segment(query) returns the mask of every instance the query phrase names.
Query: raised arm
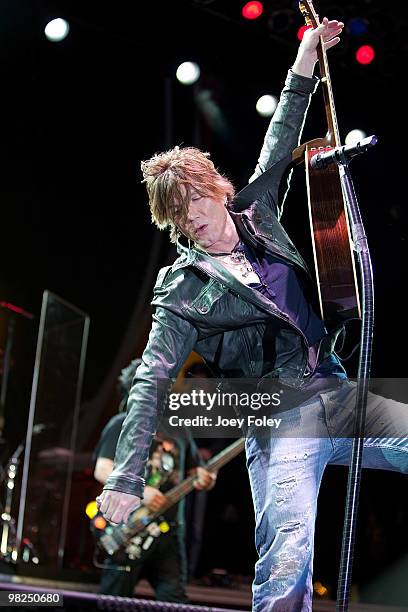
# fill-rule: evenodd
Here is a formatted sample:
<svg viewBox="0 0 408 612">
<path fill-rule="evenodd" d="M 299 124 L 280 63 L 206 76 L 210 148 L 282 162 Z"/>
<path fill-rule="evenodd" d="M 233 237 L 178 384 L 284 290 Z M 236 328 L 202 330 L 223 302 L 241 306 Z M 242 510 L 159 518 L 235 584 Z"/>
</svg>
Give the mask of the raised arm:
<svg viewBox="0 0 408 612">
<path fill-rule="evenodd" d="M 317 47 L 321 36 L 327 49 L 337 44 L 344 24 L 336 20 L 330 21 L 325 17 L 320 26 L 314 30 L 310 29 L 306 31 L 300 44 L 294 64 L 289 72 L 276 110 L 269 125 L 254 174 L 250 177 L 250 183 L 277 162 L 291 154 L 294 149 L 299 145 L 306 115 L 312 94 L 315 90 L 318 82 L 313 76 L 314 67 L 317 61 Z M 278 215 L 278 195 L 281 176 L 275 176 L 268 196 L 270 205 Z"/>
</svg>

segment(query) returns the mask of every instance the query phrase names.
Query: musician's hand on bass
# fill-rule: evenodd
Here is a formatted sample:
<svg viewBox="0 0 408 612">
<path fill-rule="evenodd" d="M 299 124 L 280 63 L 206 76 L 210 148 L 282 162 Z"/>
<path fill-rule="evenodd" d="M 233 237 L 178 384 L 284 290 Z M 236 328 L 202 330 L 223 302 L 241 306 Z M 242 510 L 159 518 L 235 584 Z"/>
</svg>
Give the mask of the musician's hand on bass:
<svg viewBox="0 0 408 612">
<path fill-rule="evenodd" d="M 193 485 L 195 489 L 200 490 L 210 490 L 214 487 L 216 480 L 217 476 L 217 472 L 210 472 L 202 467 L 197 467 L 194 471 L 197 477 Z"/>
<path fill-rule="evenodd" d="M 164 505 L 166 501 L 166 498 L 163 493 L 154 487 L 149 486 L 145 486 L 144 493 L 144 497 L 141 503 L 153 512 L 158 512 Z"/>
<path fill-rule="evenodd" d="M 112 490 L 104 490 L 96 499 L 99 511 L 102 513 L 105 519 L 114 524 L 118 524 L 123 522 L 127 522 L 129 516 L 135 509 L 141 505 L 141 501 L 139 497 L 129 494 Z"/>
</svg>

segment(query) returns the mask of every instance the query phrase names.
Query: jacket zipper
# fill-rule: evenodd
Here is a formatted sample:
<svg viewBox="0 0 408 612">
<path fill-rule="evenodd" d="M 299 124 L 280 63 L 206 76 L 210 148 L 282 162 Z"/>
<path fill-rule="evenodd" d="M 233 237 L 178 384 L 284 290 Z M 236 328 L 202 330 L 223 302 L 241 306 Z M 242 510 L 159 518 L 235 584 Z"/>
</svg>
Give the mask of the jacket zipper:
<svg viewBox="0 0 408 612">
<path fill-rule="evenodd" d="M 241 221 L 247 233 L 248 240 L 251 242 L 253 247 L 256 249 L 257 243 L 253 236 L 255 236 L 249 230 L 247 226 L 247 220 L 244 216 Z M 299 254 L 301 260 L 304 264 L 303 269 L 310 279 L 311 277 L 310 272 L 306 264 L 303 259 Z M 294 253 L 289 248 L 279 244 L 279 249 L 287 252 L 288 253 Z M 293 263 L 290 258 L 282 254 L 283 259 L 287 259 L 291 263 Z"/>
</svg>

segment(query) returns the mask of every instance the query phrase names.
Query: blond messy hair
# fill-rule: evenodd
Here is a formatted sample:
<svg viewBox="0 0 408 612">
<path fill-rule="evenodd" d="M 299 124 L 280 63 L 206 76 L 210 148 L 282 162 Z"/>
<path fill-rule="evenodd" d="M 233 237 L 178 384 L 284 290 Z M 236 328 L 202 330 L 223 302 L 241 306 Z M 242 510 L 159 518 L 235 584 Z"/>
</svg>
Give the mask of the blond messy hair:
<svg viewBox="0 0 408 612">
<path fill-rule="evenodd" d="M 184 223 L 187 221 L 188 210 L 191 198 L 191 191 L 193 187 L 200 196 L 222 199 L 227 198 L 227 202 L 231 202 L 235 192 L 234 187 L 228 179 L 217 171 L 213 163 L 209 158 L 209 153 L 205 153 L 194 147 L 187 147 L 181 148 L 177 146 L 172 149 L 159 154 L 155 154 L 152 158 L 141 162 L 141 168 L 143 175 L 143 180 L 146 184 L 152 221 L 160 230 L 170 227 L 170 242 L 176 242 L 180 233 L 174 218 Z"/>
</svg>

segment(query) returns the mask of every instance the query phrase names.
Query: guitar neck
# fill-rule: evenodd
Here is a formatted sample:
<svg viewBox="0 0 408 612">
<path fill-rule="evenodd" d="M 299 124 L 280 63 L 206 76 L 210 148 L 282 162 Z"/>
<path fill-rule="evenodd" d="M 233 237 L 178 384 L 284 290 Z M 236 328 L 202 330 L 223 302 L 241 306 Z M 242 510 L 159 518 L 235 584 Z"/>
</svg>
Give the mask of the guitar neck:
<svg viewBox="0 0 408 612">
<path fill-rule="evenodd" d="M 195 474 L 188 477 L 165 494 L 166 501 L 159 511 L 148 515 L 148 522 L 145 517 L 140 518 L 137 511 L 130 517 L 125 525 L 118 525 L 113 528 L 113 532 L 120 536 L 122 540 L 128 538 L 146 528 L 146 523 L 154 520 L 192 491 L 194 487 L 194 481 L 197 479 Z M 246 441 L 242 438 L 234 442 L 211 459 L 204 467 L 209 471 L 215 471 L 221 468 L 241 452 L 244 448 Z"/>
<path fill-rule="evenodd" d="M 194 489 L 194 483 L 197 475 L 193 474 L 174 487 L 165 494 L 166 501 L 159 511 L 149 515 L 149 520 L 153 520 L 161 515 L 167 510 L 174 505 Z M 209 471 L 215 471 L 221 468 L 236 456 L 244 450 L 245 440 L 242 438 L 234 442 L 211 459 L 204 467 Z M 130 533 L 143 527 L 145 523 L 139 519 L 136 513 L 133 517 L 131 516 L 126 526 L 120 526 L 117 528 Z"/>
<path fill-rule="evenodd" d="M 340 145 L 340 139 L 338 126 L 331 80 L 327 55 L 322 38 L 320 38 L 320 44 L 317 50 L 323 93 L 328 129 L 327 139 L 329 144 L 334 147 Z"/>
<path fill-rule="evenodd" d="M 244 448 L 245 442 L 243 438 L 238 440 L 216 455 L 204 466 L 210 472 L 218 470 L 221 468 L 241 452 Z M 176 503 L 193 490 L 196 477 L 196 475 L 192 475 L 173 488 L 165 494 L 167 500 L 165 505 L 160 509 L 160 514 Z"/>
</svg>

